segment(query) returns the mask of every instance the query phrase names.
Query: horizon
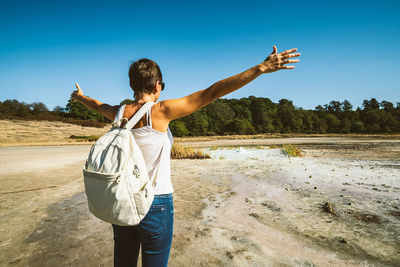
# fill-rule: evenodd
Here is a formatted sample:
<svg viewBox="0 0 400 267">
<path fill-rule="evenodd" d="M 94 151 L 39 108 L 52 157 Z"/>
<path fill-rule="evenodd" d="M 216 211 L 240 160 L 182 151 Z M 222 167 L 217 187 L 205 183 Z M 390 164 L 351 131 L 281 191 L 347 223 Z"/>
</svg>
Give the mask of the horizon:
<svg viewBox="0 0 400 267">
<path fill-rule="evenodd" d="M 68 103 L 68 102 L 63 106 L 56 106 L 52 108 L 50 108 L 44 103 L 40 101 L 29 103 L 24 102 L 17 99 L 5 99 L 4 101 L 0 100 L 0 102 L 4 102 L 8 100 L 11 101 L 16 100 L 20 103 L 27 105 L 30 105 L 36 103 L 40 103 L 44 104 L 49 111 L 54 111 L 52 110 L 58 107 L 65 109 Z M 316 107 L 320 106 L 326 110 L 327 106 L 332 102 L 337 100 L 332 100 L 328 103 L 319 104 L 314 107 L 309 109 L 296 105 L 293 100 L 289 99 L 285 99 L 292 102 L 295 109 L 311 110 L 316 111 Z M 349 102 L 352 106 L 351 110 L 353 111 L 357 111 L 357 108 L 364 109 L 363 104 L 359 106 L 355 106 L 353 103 Z M 362 101 L 370 101 L 373 99 L 375 99 L 380 105 L 383 101 L 387 101 L 384 99 L 382 101 L 378 101 L 380 100 L 376 98 L 371 98 L 372 99 L 365 99 Z M 398 102 L 392 102 L 388 101 L 388 102 L 392 103 L 395 108 L 400 107 L 400 101 Z M 234 99 L 239 100 L 242 98 L 235 98 L 224 97 L 218 99 L 230 100 Z M 284 99 L 282 98 L 277 101 L 273 101 L 270 99 L 271 101 L 275 104 L 279 104 L 279 101 Z M 248 99 L 251 97 L 263 98 L 261 97 L 256 97 L 258 96 L 249 95 L 251 96 L 243 97 Z M 344 101 L 338 101 L 341 105 L 342 106 Z M 121 100 L 121 102 L 122 102 L 128 99 L 129 98 Z M 383 106 L 379 106 L 380 109 L 383 109 Z M 268 99 L 268 97 L 262 97 Z M 129 99 L 132 100 L 134 99 Z"/>
<path fill-rule="evenodd" d="M 0 101 L 15 99 L 24 103 L 42 102 L 51 110 L 58 106 L 65 107 L 77 81 L 84 94 L 111 105 L 115 105 L 128 98 L 132 99 L 132 91 L 129 86 L 128 69 L 131 62 L 140 58 L 154 59 L 160 66 L 166 87 L 159 100 L 182 97 L 198 90 L 205 89 L 217 81 L 239 73 L 261 62 L 272 52 L 272 46 L 276 45 L 279 53 L 295 47 L 301 53 L 300 62 L 291 64 L 296 68 L 262 75 L 249 84 L 221 98 L 228 99 L 253 96 L 270 98 L 275 104 L 281 99 L 289 99 L 297 107 L 309 110 L 334 100 L 342 102 L 346 99 L 356 108 L 362 106 L 362 101 L 374 98 L 379 101 L 400 102 L 400 78 L 396 70 L 399 59 L 396 49 L 400 40 L 400 3 L 393 1 L 357 1 L 336 1 L 332 3 L 313 1 L 298 3 L 289 0 L 283 4 L 261 1 L 248 2 L 240 1 L 229 1 L 190 3 L 178 1 L 144 3 L 136 1 L 67 1 L 54 2 L 2 1 L 0 5 L 0 22 L 2 33 L 0 47 Z"/>
</svg>

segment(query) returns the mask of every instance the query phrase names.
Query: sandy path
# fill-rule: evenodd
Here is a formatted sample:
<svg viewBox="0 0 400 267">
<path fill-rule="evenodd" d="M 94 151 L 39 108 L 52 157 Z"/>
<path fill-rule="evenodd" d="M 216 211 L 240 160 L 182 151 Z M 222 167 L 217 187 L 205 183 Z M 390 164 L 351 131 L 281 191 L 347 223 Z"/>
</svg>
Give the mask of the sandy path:
<svg viewBox="0 0 400 267">
<path fill-rule="evenodd" d="M 376 147 L 374 151 L 386 150 L 384 159 L 357 160 L 348 153 L 346 159 L 337 158 L 336 151 L 308 149 L 306 157 L 291 159 L 275 156 L 263 159 L 231 160 L 172 160 L 172 179 L 175 191 L 174 195 L 175 213 L 174 237 L 169 266 L 274 266 L 279 265 L 316 266 L 359 266 L 363 261 L 378 266 L 386 266 L 399 260 L 399 218 L 387 214 L 399 207 L 399 161 L 387 160 L 398 154 L 398 147 L 391 145 L 390 149 L 385 146 Z M 0 148 L 0 265 L 31 266 L 112 266 L 113 244 L 111 226 L 96 219 L 88 211 L 82 181 L 81 168 L 91 146 L 43 147 Z M 381 224 L 360 222 L 351 214 L 346 213 L 349 209 L 348 202 L 354 211 L 361 212 L 370 211 L 383 219 Z M 325 201 L 333 201 L 340 216 L 335 216 L 321 212 L 319 205 Z"/>
</svg>

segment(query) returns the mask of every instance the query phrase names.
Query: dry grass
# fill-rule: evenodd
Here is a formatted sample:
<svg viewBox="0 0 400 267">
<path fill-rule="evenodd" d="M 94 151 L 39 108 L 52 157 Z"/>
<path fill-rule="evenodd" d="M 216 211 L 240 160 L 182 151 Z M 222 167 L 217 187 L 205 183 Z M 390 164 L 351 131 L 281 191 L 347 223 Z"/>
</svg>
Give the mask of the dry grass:
<svg viewBox="0 0 400 267">
<path fill-rule="evenodd" d="M 281 152 L 285 155 L 289 157 L 294 157 L 301 156 L 303 155 L 301 150 L 296 146 L 288 144 L 289 145 L 283 145 L 281 148 Z"/>
<path fill-rule="evenodd" d="M 80 141 L 87 141 L 91 142 L 92 141 L 96 141 L 101 137 L 98 135 L 82 136 L 71 135 L 69 138 L 72 139 L 76 139 Z"/>
<path fill-rule="evenodd" d="M 173 144 L 171 155 L 172 159 L 202 159 L 211 158 L 211 156 L 207 154 L 206 155 L 203 151 L 196 149 L 194 149 L 188 146 L 184 146 L 177 144 Z"/>
</svg>

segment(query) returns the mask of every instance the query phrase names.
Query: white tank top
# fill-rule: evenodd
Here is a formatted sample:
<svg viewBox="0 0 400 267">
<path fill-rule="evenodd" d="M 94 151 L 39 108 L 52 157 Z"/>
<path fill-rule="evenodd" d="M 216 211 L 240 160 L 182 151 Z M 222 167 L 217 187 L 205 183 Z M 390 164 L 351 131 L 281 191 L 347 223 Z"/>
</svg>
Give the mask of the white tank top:
<svg viewBox="0 0 400 267">
<path fill-rule="evenodd" d="M 168 126 L 167 132 L 160 132 L 152 128 L 151 113 L 151 107 L 146 114 L 147 120 L 147 125 L 140 128 L 132 128 L 131 131 L 135 138 L 136 142 L 141 150 L 148 170 L 149 177 L 153 182 L 158 163 L 159 164 L 158 177 L 156 178 L 155 191 L 155 195 L 173 193 L 174 191 L 171 180 L 170 169 L 170 158 L 173 141 L 173 136 Z M 161 155 L 161 148 L 167 150 Z M 162 157 L 159 161 L 159 157 Z"/>
</svg>

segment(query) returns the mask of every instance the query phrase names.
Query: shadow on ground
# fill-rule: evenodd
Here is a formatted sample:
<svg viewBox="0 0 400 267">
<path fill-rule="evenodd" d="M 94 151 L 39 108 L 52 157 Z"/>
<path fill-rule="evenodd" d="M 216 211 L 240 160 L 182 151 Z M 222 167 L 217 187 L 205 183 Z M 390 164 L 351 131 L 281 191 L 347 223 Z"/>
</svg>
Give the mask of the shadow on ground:
<svg viewBox="0 0 400 267">
<path fill-rule="evenodd" d="M 28 261 L 30 266 L 107 266 L 112 265 L 113 255 L 113 247 L 112 230 L 111 225 L 100 221 L 90 214 L 87 207 L 86 196 L 83 191 L 71 197 L 52 204 L 47 207 L 46 212 L 48 216 L 39 223 L 37 227 L 24 242 L 29 243 L 36 243 L 37 248 L 35 254 Z"/>
</svg>

